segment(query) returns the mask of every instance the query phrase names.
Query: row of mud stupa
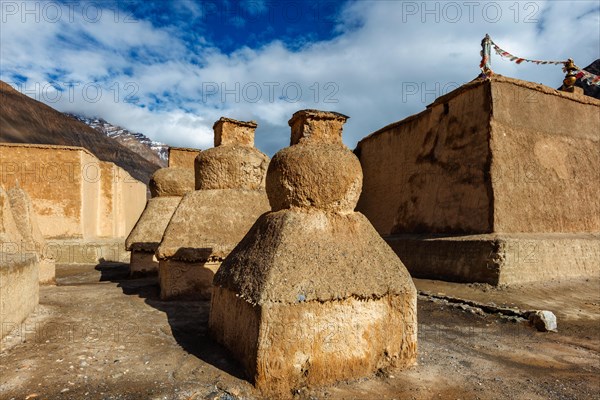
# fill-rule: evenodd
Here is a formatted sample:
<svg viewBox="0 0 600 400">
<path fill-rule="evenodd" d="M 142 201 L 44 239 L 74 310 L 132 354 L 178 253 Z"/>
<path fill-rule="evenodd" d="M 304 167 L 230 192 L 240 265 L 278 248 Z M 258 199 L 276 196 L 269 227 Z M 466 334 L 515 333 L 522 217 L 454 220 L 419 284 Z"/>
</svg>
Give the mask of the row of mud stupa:
<svg viewBox="0 0 600 400">
<path fill-rule="evenodd" d="M 162 299 L 211 299 L 209 326 L 212 336 L 229 350 L 259 389 L 269 396 L 288 396 L 295 388 L 366 376 L 382 368 L 410 365 L 415 362 L 417 346 L 416 290 L 404 265 L 362 214 L 354 211 L 361 192 L 363 176 L 359 160 L 342 142 L 342 126 L 348 118 L 338 113 L 305 110 L 295 113 L 289 122 L 291 129 L 291 146 L 280 151 L 271 160 L 253 146 L 256 123 L 222 118 L 214 124 L 215 147 L 198 153 L 193 168 L 166 168 L 156 172 L 150 184 L 152 197 L 126 243 L 131 253 L 131 275 L 158 272 Z"/>
<path fill-rule="evenodd" d="M 362 139 L 353 153 L 341 143 L 344 115 L 310 110 L 299 111 L 290 119 L 291 146 L 280 151 L 271 160 L 253 147 L 255 124 L 223 118 L 215 124 L 215 147 L 197 154 L 188 167 L 159 170 L 151 183 L 152 199 L 128 239 L 132 275 L 158 270 L 162 299 L 211 298 L 210 332 L 244 367 L 250 379 L 270 398 L 288 397 L 292 389 L 366 376 L 381 368 L 410 365 L 417 358 L 416 292 L 408 271 L 415 277 L 497 285 L 598 276 L 600 269 L 599 119 L 599 100 L 496 75 L 484 81 L 476 80 L 438 99 L 420 113 L 387 126 Z"/>
</svg>

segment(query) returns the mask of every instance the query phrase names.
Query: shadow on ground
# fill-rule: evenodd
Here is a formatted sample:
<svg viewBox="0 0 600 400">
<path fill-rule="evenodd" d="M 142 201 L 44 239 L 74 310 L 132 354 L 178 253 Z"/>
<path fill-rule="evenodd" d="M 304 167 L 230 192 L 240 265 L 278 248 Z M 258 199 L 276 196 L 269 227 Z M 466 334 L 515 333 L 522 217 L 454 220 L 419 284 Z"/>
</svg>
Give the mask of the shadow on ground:
<svg viewBox="0 0 600 400">
<path fill-rule="evenodd" d="M 210 337 L 208 331 L 208 322 L 210 307 L 210 300 L 185 301 L 177 300 L 164 301 L 160 299 L 160 290 L 157 277 L 153 276 L 134 278 L 129 277 L 129 263 L 102 262 L 94 268 L 100 272 L 100 281 L 108 281 L 116 283 L 122 290 L 124 294 L 143 298 L 146 304 L 166 314 L 174 338 L 181 347 L 190 354 L 239 379 L 247 379 L 241 367 L 232 361 L 226 350 Z"/>
</svg>

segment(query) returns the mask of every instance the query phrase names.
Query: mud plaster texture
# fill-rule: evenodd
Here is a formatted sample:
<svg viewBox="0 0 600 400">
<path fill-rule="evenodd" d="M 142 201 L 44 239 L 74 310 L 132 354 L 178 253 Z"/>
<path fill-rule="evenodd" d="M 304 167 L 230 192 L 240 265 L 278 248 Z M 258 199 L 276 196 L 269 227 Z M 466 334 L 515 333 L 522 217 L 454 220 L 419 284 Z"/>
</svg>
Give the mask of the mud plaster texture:
<svg viewBox="0 0 600 400">
<path fill-rule="evenodd" d="M 55 239 L 79 239 L 83 242 L 100 238 L 126 238 L 143 210 L 146 199 L 146 185 L 130 176 L 126 171 L 112 163 L 101 161 L 84 148 L 68 146 L 0 143 L 0 182 L 7 190 L 14 187 L 19 187 L 26 191 L 31 199 L 40 229 L 46 240 Z"/>
<path fill-rule="evenodd" d="M 187 193 L 194 190 L 194 173 L 193 169 L 187 168 L 181 168 L 169 167 L 167 168 L 162 168 L 156 171 L 151 178 L 149 185 L 152 198 L 167 196 L 174 196 L 181 197 Z"/>
<path fill-rule="evenodd" d="M 159 260 L 159 274 L 160 296 L 162 300 L 210 300 L 212 293 L 212 282 L 215 274 L 222 262 L 218 261 L 199 261 L 195 262 L 185 261 L 180 261 L 175 259 Z"/>
<path fill-rule="evenodd" d="M 221 262 L 246 234 L 258 217 L 271 209 L 264 188 L 265 176 L 269 161 L 268 157 L 253 147 L 256 123 L 239 121 L 222 117 L 214 126 L 216 147 L 201 152 L 196 158 L 195 168 L 196 190 L 185 195 L 168 224 L 161 243 L 156 252 L 159 263 L 159 280 L 161 284 L 161 298 L 166 299 L 178 298 L 183 299 L 210 298 L 213 277 Z"/>
<path fill-rule="evenodd" d="M 220 260 L 224 259 L 245 235 L 258 217 L 269 209 L 268 201 L 264 192 L 244 190 L 226 189 L 228 190 L 204 190 L 191 192 L 183 198 L 171 219 L 165 231 L 164 237 L 157 250 L 157 257 L 162 260 L 171 258 L 184 261 L 206 261 L 211 259 Z"/>
<path fill-rule="evenodd" d="M 126 250 L 136 250 L 154 253 L 158 247 L 162 239 L 165 230 L 173 214 L 181 201 L 181 197 L 173 196 L 168 196 L 164 197 L 158 197 L 148 200 L 146 207 L 140 218 L 126 241 Z"/>
<path fill-rule="evenodd" d="M 269 158 L 255 148 L 236 145 L 224 145 L 203 151 L 196 159 L 196 190 L 231 189 L 264 190 L 265 182 L 265 172 L 269 162 Z"/>
<path fill-rule="evenodd" d="M 7 192 L 0 186 L 0 242 L 4 245 L 11 243 L 17 243 L 23 240 L 23 239 L 13 215 L 10 198 Z"/>
<path fill-rule="evenodd" d="M 169 167 L 181 168 L 192 169 L 194 168 L 194 161 L 196 157 L 200 152 L 200 150 L 191 148 L 169 147 L 168 164 Z"/>
<path fill-rule="evenodd" d="M 114 399 L 225 400 L 276 400 L 277 396 L 264 396 L 244 379 L 240 369 L 224 348 L 210 338 L 208 328 L 210 301 L 161 301 L 155 276 L 131 280 L 127 264 L 77 265 L 58 265 L 57 270 L 57 286 L 40 287 L 40 305 L 21 326 L 17 326 L 0 344 L 0 399 L 27 399 L 100 400 Z M 296 400 L 430 400 L 434 399 L 533 400 L 596 399 L 600 390 L 600 329 L 600 277 L 551 283 L 540 283 L 497 288 L 479 284 L 469 285 L 436 281 L 415 281 L 418 289 L 500 306 L 553 310 L 558 318 L 558 333 L 542 333 L 523 323 L 508 322 L 494 314 L 476 314 L 445 304 L 418 298 L 419 346 L 418 363 L 401 371 L 383 369 L 367 377 L 328 385 L 302 387 L 295 396 Z"/>
<path fill-rule="evenodd" d="M 19 228 L 23 226 L 26 221 L 15 213 L 11 206 L 11 196 L 0 186 L 0 338 L 5 336 L 7 332 L 7 327 L 19 325 L 33 310 L 37 306 L 39 297 L 39 269 L 38 256 L 35 250 L 28 252 L 24 252 L 22 247 L 25 242 Z"/>
<path fill-rule="evenodd" d="M 22 322 L 35 308 L 38 304 L 39 300 L 39 265 L 35 254 L 17 254 L 0 252 L 0 333 L 3 338 L 10 330 L 10 326 L 19 326 Z"/>
<path fill-rule="evenodd" d="M 154 274 L 158 272 L 158 261 L 154 255 L 162 239 L 166 228 L 170 220 L 184 195 L 194 190 L 194 172 L 192 168 L 172 167 L 158 169 L 151 178 L 149 186 L 152 198 L 148 200 L 145 209 L 125 242 L 126 249 L 132 251 L 130 262 L 130 275 Z M 183 154 L 190 155 L 191 151 L 184 151 Z"/>
<path fill-rule="evenodd" d="M 139 277 L 149 275 L 156 275 L 158 272 L 159 264 L 154 252 L 149 252 L 141 250 L 131 250 L 130 255 L 130 260 L 129 264 L 130 270 L 130 276 L 135 277 Z"/>
<path fill-rule="evenodd" d="M 254 132 L 257 126 L 254 121 L 244 122 L 223 117 L 213 125 L 215 147 L 202 152 L 195 160 L 196 179 L 195 190 L 229 189 L 264 190 L 266 169 L 269 163 L 269 158 L 254 147 Z"/>
<path fill-rule="evenodd" d="M 130 262 L 130 252 L 125 249 L 125 238 L 104 238 L 100 239 L 88 240 L 72 239 L 58 240 L 54 239 L 48 242 L 48 247 L 49 251 L 54 257 L 57 264 L 87 264 L 92 266 L 96 265 L 100 262 Z"/>
<path fill-rule="evenodd" d="M 199 190 L 185 196 L 166 229 L 163 240 L 157 251 L 160 267 L 161 298 L 165 299 L 174 298 L 210 298 L 213 277 L 221 262 L 241 240 L 259 216 L 269 210 L 269 204 L 265 193 L 261 191 L 223 189 L 221 190 Z"/>
<path fill-rule="evenodd" d="M 515 234 L 447 235 L 393 235 L 385 239 L 403 261 L 413 277 L 437 279 L 458 282 L 476 282 L 500 285 L 573 278 L 598 276 L 600 271 L 600 234 L 596 233 L 565 234 L 555 233 L 538 234 L 521 233 Z"/>
<path fill-rule="evenodd" d="M 222 117 L 213 125 L 214 137 L 214 146 L 218 147 L 222 145 L 238 145 L 250 147 L 254 147 L 254 138 L 257 125 L 256 121 L 240 121 L 224 117 Z"/>
<path fill-rule="evenodd" d="M 275 154 L 267 174 L 267 193 L 274 211 L 261 216 L 241 242 L 226 258 L 215 276 L 209 327 L 214 338 L 226 347 L 244 368 L 248 377 L 263 394 L 282 398 L 291 397 L 294 390 L 306 385 L 317 385 L 369 375 L 379 368 L 411 365 L 416 360 L 416 290 L 405 267 L 364 216 L 352 211 L 360 194 L 361 170 L 355 156 L 342 144 L 341 133 L 346 117 L 340 114 L 310 110 L 296 112 L 290 121 L 292 147 Z"/>
<path fill-rule="evenodd" d="M 181 197 L 175 196 L 165 196 L 152 198 L 148 200 L 146 207 L 125 243 L 126 249 L 131 251 L 130 269 L 132 275 L 148 273 L 157 273 L 158 269 L 158 262 L 155 256 L 155 253 L 163 237 L 164 232 L 173 214 L 181 201 Z"/>
<path fill-rule="evenodd" d="M 600 101 L 586 96 L 561 92 L 541 85 L 495 75 L 491 80 L 472 82 L 438 99 L 423 112 L 383 128 L 360 141 L 356 149 L 364 172 L 364 186 L 357 209 L 368 217 L 379 233 L 397 249 L 405 248 L 406 265 L 413 274 L 424 276 L 474 282 L 519 282 L 599 273 L 600 258 L 592 258 L 583 265 L 572 259 L 588 241 L 580 242 L 578 234 L 592 234 L 593 241 L 600 229 L 600 185 L 600 168 Z M 501 271 L 488 268 L 485 262 L 494 251 L 478 254 L 478 249 L 502 246 L 507 259 L 524 258 L 519 249 L 530 248 L 531 242 L 552 248 L 557 261 L 503 273 L 501 269 L 509 263 L 497 263 Z M 435 249 L 436 243 L 445 248 L 453 248 L 454 262 L 447 259 L 436 263 L 429 255 L 442 252 Z M 423 235 L 423 243 L 417 244 L 415 235 Z M 465 251 L 476 256 L 466 258 L 459 255 Z M 487 240 L 488 244 L 480 246 L 482 240 Z M 564 245 L 570 240 L 573 246 Z"/>
<path fill-rule="evenodd" d="M 36 258 L 39 270 L 39 280 L 41 284 L 53 284 L 55 280 L 55 260 L 50 251 L 48 251 L 47 244 L 39 228 L 31 200 L 25 191 L 20 188 L 16 187 L 8 190 L 8 196 L 10 200 L 11 208 L 17 228 L 21 236 L 22 240 L 19 244 L 21 254 L 30 254 Z"/>
</svg>

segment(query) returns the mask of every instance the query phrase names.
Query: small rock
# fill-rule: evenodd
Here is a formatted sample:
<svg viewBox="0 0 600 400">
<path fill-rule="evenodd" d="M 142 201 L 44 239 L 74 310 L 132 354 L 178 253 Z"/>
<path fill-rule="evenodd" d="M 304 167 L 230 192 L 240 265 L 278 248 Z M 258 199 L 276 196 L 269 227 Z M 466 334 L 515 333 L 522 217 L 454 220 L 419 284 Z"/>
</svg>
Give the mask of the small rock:
<svg viewBox="0 0 600 400">
<path fill-rule="evenodd" d="M 529 314 L 529 322 L 539 331 L 544 332 L 549 331 L 553 332 L 557 332 L 557 322 L 556 317 L 551 311 L 544 310 L 540 311 L 536 311 Z"/>
</svg>

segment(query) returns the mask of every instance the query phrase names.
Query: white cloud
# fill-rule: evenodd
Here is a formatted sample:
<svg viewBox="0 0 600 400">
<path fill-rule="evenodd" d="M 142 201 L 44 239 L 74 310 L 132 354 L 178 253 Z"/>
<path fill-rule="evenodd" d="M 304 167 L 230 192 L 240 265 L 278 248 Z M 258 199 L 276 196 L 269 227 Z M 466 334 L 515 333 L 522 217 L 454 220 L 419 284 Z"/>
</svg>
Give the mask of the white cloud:
<svg viewBox="0 0 600 400">
<path fill-rule="evenodd" d="M 421 110 L 437 96 L 477 76 L 481 38 L 487 33 L 501 46 L 519 56 L 546 59 L 574 58 L 581 67 L 599 57 L 600 20 L 597 2 L 422 2 L 357 1 L 348 4 L 339 16 L 336 37 L 327 41 L 306 44 L 298 50 L 291 50 L 277 40 L 260 48 L 242 48 L 232 54 L 225 54 L 201 39 L 194 55 L 169 29 L 159 29 L 144 21 L 133 23 L 116 22 L 108 10 L 99 23 L 93 24 L 80 20 L 50 24 L 10 19 L 1 26 L 1 74 L 4 81 L 17 72 L 36 82 L 47 81 L 46 72 L 59 67 L 67 72 L 64 79 L 102 83 L 105 95 L 97 103 L 87 102 L 79 91 L 73 101 L 63 99 L 50 105 L 62 110 L 95 115 L 173 145 L 208 147 L 212 145 L 212 123 L 222 115 L 243 119 L 258 119 L 257 145 L 270 154 L 290 142 L 287 121 L 294 111 L 304 108 L 318 108 L 338 111 L 350 116 L 345 131 L 345 141 L 350 146 L 374 130 Z M 559 87 L 563 74 L 559 66 L 517 65 L 493 55 L 492 66 L 497 73 Z M 128 82 L 133 82 L 141 102 L 156 106 L 152 110 L 123 102 Z M 96 48 L 69 45 L 61 35 L 73 38 L 85 37 L 100 43 Z M 263 12 L 260 1 L 247 3 L 256 11 Z M 296 101 L 285 101 L 285 94 Z"/>
</svg>

